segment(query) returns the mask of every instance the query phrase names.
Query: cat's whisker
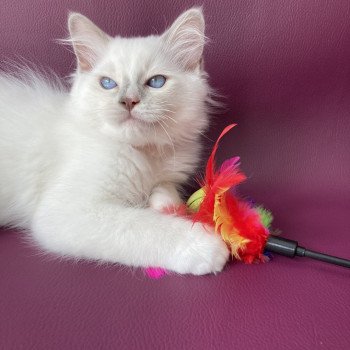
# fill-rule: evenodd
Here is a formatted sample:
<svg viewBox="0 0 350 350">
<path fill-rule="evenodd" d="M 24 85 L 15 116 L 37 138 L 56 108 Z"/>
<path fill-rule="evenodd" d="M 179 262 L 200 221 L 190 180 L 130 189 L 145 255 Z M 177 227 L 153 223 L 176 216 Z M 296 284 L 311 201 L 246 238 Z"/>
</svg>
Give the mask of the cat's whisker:
<svg viewBox="0 0 350 350">
<path fill-rule="evenodd" d="M 176 158 L 176 154 L 175 147 L 173 141 L 168 132 L 167 132 L 165 127 L 163 126 L 162 121 L 159 121 L 159 124 L 162 128 L 168 137 L 171 143 L 172 148 L 173 152 L 173 168 L 175 171 Z"/>
<path fill-rule="evenodd" d="M 207 136 L 204 132 L 198 131 L 197 133 L 199 134 L 206 139 L 213 143 L 216 142 L 214 140 Z"/>
<path fill-rule="evenodd" d="M 169 127 L 165 120 L 161 120 L 158 122 L 160 122 L 165 125 L 166 128 L 170 128 Z"/>
<path fill-rule="evenodd" d="M 168 115 L 164 115 L 165 118 L 170 120 L 176 124 L 178 124 L 178 121 L 177 121 L 173 118 Z"/>
</svg>

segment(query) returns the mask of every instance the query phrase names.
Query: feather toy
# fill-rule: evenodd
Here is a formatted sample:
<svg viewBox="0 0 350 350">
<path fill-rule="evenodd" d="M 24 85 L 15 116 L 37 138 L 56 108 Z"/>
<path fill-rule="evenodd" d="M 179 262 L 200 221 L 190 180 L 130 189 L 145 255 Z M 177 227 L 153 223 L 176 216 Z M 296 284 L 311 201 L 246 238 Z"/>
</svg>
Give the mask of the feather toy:
<svg viewBox="0 0 350 350">
<path fill-rule="evenodd" d="M 350 268 L 350 261 L 348 260 L 312 251 L 299 246 L 296 241 L 270 235 L 270 228 L 273 217 L 271 212 L 260 206 L 255 206 L 250 202 L 239 197 L 237 193 L 236 186 L 245 181 L 246 177 L 239 167 L 239 157 L 234 157 L 225 161 L 216 171 L 215 158 L 219 143 L 223 136 L 229 132 L 237 124 L 231 124 L 223 130 L 216 142 L 206 165 L 205 176 L 203 180 L 198 182 L 202 187 L 190 196 L 187 202 L 187 210 L 184 205 L 167 212 L 171 214 L 176 214 L 213 227 L 216 233 L 220 235 L 231 251 L 232 257 L 245 263 L 264 262 L 269 260 L 269 252 L 273 252 L 290 257 L 301 256 L 315 259 L 345 267 Z M 166 274 L 166 270 L 159 268 L 149 268 L 145 271 L 150 278 L 159 278 Z"/>
<path fill-rule="evenodd" d="M 225 161 L 217 172 L 216 170 L 215 157 L 219 143 L 223 136 L 233 128 L 235 123 L 226 127 L 217 140 L 207 163 L 204 180 L 199 183 L 203 187 L 193 194 L 189 199 L 187 203 L 189 209 L 192 213 L 192 218 L 194 222 L 201 222 L 213 226 L 216 232 L 221 235 L 223 239 L 229 247 L 233 257 L 246 263 L 251 263 L 259 261 L 266 261 L 266 256 L 262 254 L 269 234 L 269 229 L 272 219 L 271 213 L 260 207 L 256 208 L 250 203 L 242 199 L 237 195 L 236 186 L 246 180 L 246 176 L 242 172 L 239 167 L 239 157 L 232 158 Z"/>
<path fill-rule="evenodd" d="M 213 227 L 216 233 L 220 234 L 228 246 L 231 252 L 233 257 L 246 263 L 251 263 L 259 261 L 267 261 L 268 257 L 262 253 L 269 233 L 268 229 L 272 220 L 272 214 L 261 207 L 254 208 L 250 203 L 239 198 L 235 193 L 235 187 L 247 179 L 240 169 L 239 157 L 234 157 L 225 161 L 220 168 L 219 171 L 215 171 L 215 157 L 219 143 L 223 136 L 231 130 L 237 124 L 233 124 L 226 127 L 222 132 L 215 144 L 206 166 L 205 176 L 203 181 L 198 181 L 202 187 L 193 194 L 187 201 L 187 210 L 182 206 L 170 210 L 166 208 L 165 213 L 180 215 L 193 220 L 193 222 L 199 222 Z M 165 269 L 151 267 L 145 270 L 146 274 L 151 278 L 158 279 L 167 273 Z"/>
</svg>

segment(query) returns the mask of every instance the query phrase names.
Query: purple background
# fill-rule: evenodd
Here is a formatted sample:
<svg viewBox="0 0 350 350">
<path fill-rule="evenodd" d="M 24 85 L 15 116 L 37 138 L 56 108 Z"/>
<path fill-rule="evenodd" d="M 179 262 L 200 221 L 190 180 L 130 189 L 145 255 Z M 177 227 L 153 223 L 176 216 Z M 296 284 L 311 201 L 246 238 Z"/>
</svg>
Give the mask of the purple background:
<svg viewBox="0 0 350 350">
<path fill-rule="evenodd" d="M 94 263 L 61 261 L 45 256 L 24 242 L 21 233 L 3 230 L 0 235 L 0 349 L 207 349 L 350 349 L 350 275 L 348 270 L 312 261 L 277 257 L 269 264 L 248 266 L 232 262 L 219 276 L 193 277 L 168 276 L 158 281 L 149 280 L 139 271 L 113 266 L 98 266 Z M 287 236 L 310 248 L 350 258 L 349 222 L 350 194 L 350 2 L 346 0 L 290 1 L 285 0 L 227 1 L 203 1 L 210 42 L 205 51 L 205 60 L 211 83 L 226 99 L 227 111 L 215 117 L 208 137 L 214 140 L 225 125 L 234 121 L 240 125 L 223 139 L 218 161 L 240 154 L 243 168 L 250 178 L 241 190 L 274 211 L 276 226 Z M 67 37 L 66 18 L 69 10 L 82 12 L 110 34 L 143 35 L 162 32 L 181 12 L 195 4 L 190 1 L 49 1 L 39 0 L 25 1 L 1 0 L 0 5 L 0 60 L 26 60 L 52 69 L 64 78 L 74 69 L 74 58 L 70 51 L 56 43 L 54 39 Z M 208 151 L 213 144 L 207 141 Z"/>
</svg>

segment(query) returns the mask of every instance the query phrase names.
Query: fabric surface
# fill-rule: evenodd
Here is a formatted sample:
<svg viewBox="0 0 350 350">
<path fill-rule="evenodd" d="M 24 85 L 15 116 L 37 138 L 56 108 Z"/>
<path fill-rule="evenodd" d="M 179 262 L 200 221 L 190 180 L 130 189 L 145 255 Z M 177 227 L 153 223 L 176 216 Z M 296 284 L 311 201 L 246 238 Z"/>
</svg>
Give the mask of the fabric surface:
<svg viewBox="0 0 350 350">
<path fill-rule="evenodd" d="M 199 277 L 170 275 L 158 280 L 151 280 L 139 270 L 109 265 L 58 259 L 42 253 L 24 239 L 25 235 L 19 232 L 2 229 L 0 235 L 0 349 L 250 349 L 350 349 L 350 270 L 306 259 L 277 257 L 267 264 L 249 266 L 231 262 L 220 275 Z M 274 226 L 280 229 L 285 237 L 298 240 L 302 246 L 350 259 L 349 221 L 350 195 L 350 44 L 349 1 L 269 0 L 253 1 L 239 0 L 207 1 L 203 0 L 209 40 L 205 53 L 205 63 L 212 85 L 226 98 L 227 110 L 216 117 L 208 136 L 214 141 L 224 126 L 235 121 L 240 125 L 223 139 L 219 151 L 219 161 L 238 154 L 241 158 L 242 168 L 249 177 L 241 192 L 274 211 Z M 66 18 L 69 10 L 81 12 L 89 17 L 110 34 L 141 35 L 162 32 L 182 11 L 197 3 L 186 0 L 113 1 L 109 0 L 87 1 L 1 0 L 0 5 L 0 61 L 24 59 L 52 69 L 63 78 L 74 68 L 73 54 L 52 39 L 67 37 Z M 214 142 L 207 140 L 208 151 Z"/>
</svg>

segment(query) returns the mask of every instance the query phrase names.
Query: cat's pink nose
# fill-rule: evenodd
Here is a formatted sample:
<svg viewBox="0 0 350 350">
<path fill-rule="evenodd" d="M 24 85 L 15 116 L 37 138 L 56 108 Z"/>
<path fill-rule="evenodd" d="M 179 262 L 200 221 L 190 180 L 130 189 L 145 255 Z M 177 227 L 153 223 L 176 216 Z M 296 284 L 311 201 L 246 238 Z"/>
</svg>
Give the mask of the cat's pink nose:
<svg viewBox="0 0 350 350">
<path fill-rule="evenodd" d="M 140 102 L 140 99 L 136 97 L 126 97 L 122 99 L 121 103 L 130 111 L 134 108 L 134 106 Z"/>
</svg>

